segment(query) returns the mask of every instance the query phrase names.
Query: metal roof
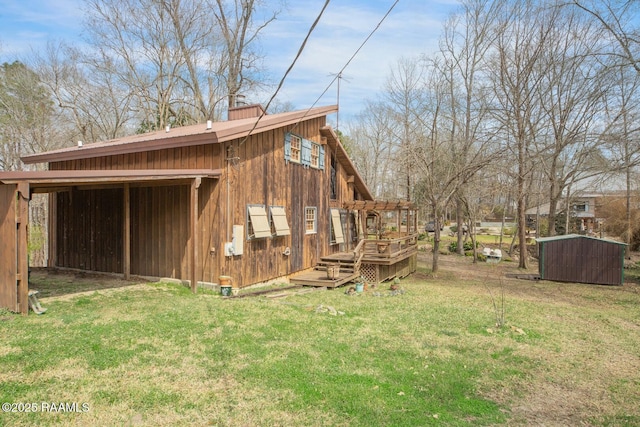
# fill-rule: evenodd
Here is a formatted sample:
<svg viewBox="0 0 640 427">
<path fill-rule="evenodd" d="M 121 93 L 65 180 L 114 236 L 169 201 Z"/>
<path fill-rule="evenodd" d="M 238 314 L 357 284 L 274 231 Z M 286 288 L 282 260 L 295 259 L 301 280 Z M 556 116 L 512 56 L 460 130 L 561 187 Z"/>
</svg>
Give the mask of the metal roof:
<svg viewBox="0 0 640 427">
<path fill-rule="evenodd" d="M 147 169 L 143 170 L 72 170 L 20 171 L 0 172 L 0 183 L 7 184 L 16 184 L 28 182 L 31 189 L 44 191 L 63 186 L 99 185 L 118 185 L 126 183 L 140 183 L 149 182 L 190 180 L 197 178 L 217 178 L 221 175 L 222 171 L 218 169 Z"/>
<path fill-rule="evenodd" d="M 22 161 L 27 164 L 73 160 L 140 152 L 178 147 L 183 147 L 224 142 L 298 123 L 304 120 L 308 120 L 336 113 L 339 108 L 335 105 L 269 115 L 264 115 L 260 120 L 256 117 L 228 121 L 212 122 L 211 128 L 207 128 L 207 124 L 199 124 L 171 129 L 167 132 L 165 130 L 129 136 L 102 142 L 85 144 L 22 157 Z"/>
<path fill-rule="evenodd" d="M 569 234 L 567 235 L 562 235 L 547 237 L 537 238 L 535 242 L 542 243 L 553 241 L 565 240 L 582 238 L 583 239 L 589 239 L 611 243 L 622 245 L 628 245 L 625 243 L 609 239 L 599 238 L 590 236 L 575 234 Z"/>
</svg>

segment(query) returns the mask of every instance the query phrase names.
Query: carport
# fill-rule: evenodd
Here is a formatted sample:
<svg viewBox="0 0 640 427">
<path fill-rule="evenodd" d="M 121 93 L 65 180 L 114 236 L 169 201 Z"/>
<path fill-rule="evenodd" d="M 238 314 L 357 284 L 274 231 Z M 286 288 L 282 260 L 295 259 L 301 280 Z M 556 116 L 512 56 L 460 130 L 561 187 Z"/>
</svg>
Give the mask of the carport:
<svg viewBox="0 0 640 427">
<path fill-rule="evenodd" d="M 192 292 L 196 291 L 198 279 L 197 274 L 198 251 L 199 245 L 197 228 L 200 185 L 204 179 L 217 179 L 222 173 L 217 169 L 155 169 L 153 170 L 68 170 L 0 172 L 0 307 L 16 312 L 27 314 L 29 309 L 28 302 L 28 217 L 29 201 L 33 193 L 55 193 L 83 189 L 99 190 L 122 189 L 122 261 L 123 276 L 128 279 L 131 274 L 131 208 L 130 189 L 144 187 L 167 186 L 190 186 L 188 207 L 189 229 L 187 246 L 188 250 L 189 276 Z M 49 239 L 55 239 L 55 235 L 50 234 Z"/>
</svg>

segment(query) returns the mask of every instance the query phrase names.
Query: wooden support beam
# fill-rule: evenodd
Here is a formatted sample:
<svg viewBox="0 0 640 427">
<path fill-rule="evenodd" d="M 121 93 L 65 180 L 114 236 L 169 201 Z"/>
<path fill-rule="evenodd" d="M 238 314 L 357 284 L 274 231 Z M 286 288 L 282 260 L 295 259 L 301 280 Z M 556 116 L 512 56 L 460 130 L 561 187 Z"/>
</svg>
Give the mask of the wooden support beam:
<svg viewBox="0 0 640 427">
<path fill-rule="evenodd" d="M 198 253 L 199 243 L 198 234 L 198 216 L 199 194 L 199 189 L 201 182 L 201 178 L 194 178 L 191 184 L 190 199 L 190 232 L 191 236 L 190 241 L 190 266 L 189 273 L 192 293 L 197 293 L 197 274 L 199 254 Z"/>
<path fill-rule="evenodd" d="M 124 277 L 127 281 L 130 279 L 131 257 L 131 221 L 130 198 L 130 188 L 128 183 L 124 183 L 124 200 L 123 207 L 124 205 L 123 238 L 123 269 Z"/>
<path fill-rule="evenodd" d="M 28 314 L 29 309 L 28 296 L 28 268 L 28 217 L 29 195 L 29 183 L 20 183 L 18 186 L 18 217 L 20 221 L 17 225 L 17 264 L 16 277 L 18 296 L 18 306 L 19 312 L 25 315 Z"/>
</svg>

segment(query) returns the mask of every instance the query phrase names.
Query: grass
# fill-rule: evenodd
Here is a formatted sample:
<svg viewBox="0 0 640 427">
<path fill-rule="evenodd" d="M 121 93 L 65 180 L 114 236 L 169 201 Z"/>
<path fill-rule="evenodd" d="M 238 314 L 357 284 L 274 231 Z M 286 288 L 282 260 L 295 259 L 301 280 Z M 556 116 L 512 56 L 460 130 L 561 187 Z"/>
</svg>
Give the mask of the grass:
<svg viewBox="0 0 640 427">
<path fill-rule="evenodd" d="M 437 279 L 428 279 L 429 270 L 421 263 L 418 272 L 400 283 L 406 293 L 396 296 L 374 296 L 374 290 L 358 296 L 346 296 L 341 289 L 270 299 L 261 297 L 226 300 L 206 291 L 195 295 L 179 285 L 149 284 L 57 296 L 42 301 L 48 311 L 44 316 L 0 314 L 0 402 L 69 403 L 88 404 L 88 411 L 20 413 L 0 413 L 0 425 L 115 425 L 326 426 L 419 425 L 640 425 L 640 292 L 638 286 L 611 287 L 505 280 L 505 327 L 497 328 L 488 286 L 495 294 L 501 285 L 496 267 L 469 264 L 470 260 L 453 256 L 444 257 L 447 262 L 463 263 L 470 273 L 460 274 L 460 266 L 447 270 Z M 315 308 L 321 305 L 333 307 L 344 314 L 335 316 Z M 52 278 L 68 286 L 68 277 Z"/>
</svg>

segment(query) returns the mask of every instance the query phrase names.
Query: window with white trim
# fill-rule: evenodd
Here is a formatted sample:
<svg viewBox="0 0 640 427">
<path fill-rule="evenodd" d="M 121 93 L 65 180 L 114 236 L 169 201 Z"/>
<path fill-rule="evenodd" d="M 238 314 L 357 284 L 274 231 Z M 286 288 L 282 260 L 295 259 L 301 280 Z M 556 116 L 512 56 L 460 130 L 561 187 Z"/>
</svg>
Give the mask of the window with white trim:
<svg viewBox="0 0 640 427">
<path fill-rule="evenodd" d="M 312 144 L 311 149 L 310 165 L 315 168 L 319 168 L 320 147 L 320 146 L 316 144 Z"/>
<path fill-rule="evenodd" d="M 341 218 L 340 209 L 330 209 L 331 217 L 331 239 L 330 244 L 339 244 L 344 243 L 344 237 Z"/>
<path fill-rule="evenodd" d="M 306 234 L 312 234 L 317 233 L 317 207 L 305 207 L 305 230 Z"/>
<path fill-rule="evenodd" d="M 291 152 L 290 159 L 292 162 L 299 163 L 301 162 L 302 140 L 301 138 L 295 135 L 291 135 L 290 143 L 291 145 Z"/>
<path fill-rule="evenodd" d="M 271 230 L 265 207 L 264 205 L 247 205 L 247 239 L 254 239 L 271 237 Z"/>
<path fill-rule="evenodd" d="M 290 231 L 286 217 L 286 213 L 284 207 L 280 206 L 270 206 L 270 227 L 272 235 L 277 236 L 285 236 L 290 235 Z"/>
</svg>

